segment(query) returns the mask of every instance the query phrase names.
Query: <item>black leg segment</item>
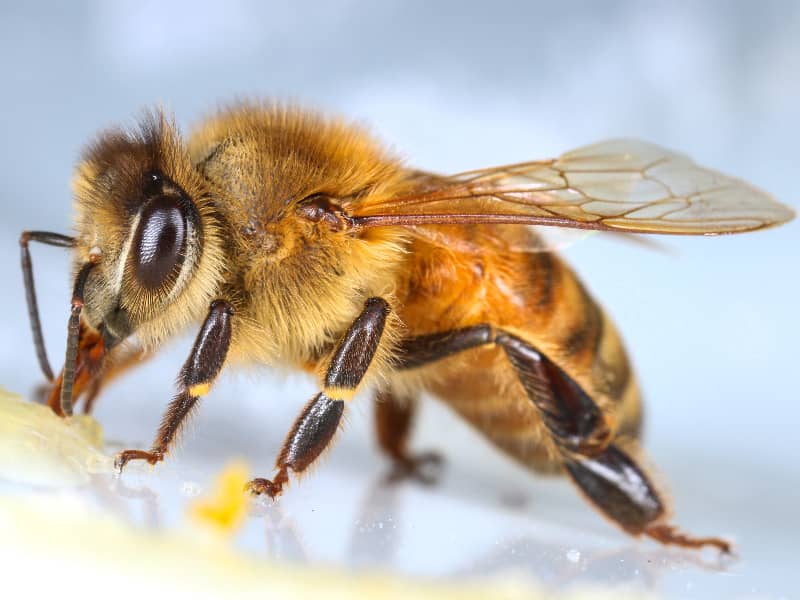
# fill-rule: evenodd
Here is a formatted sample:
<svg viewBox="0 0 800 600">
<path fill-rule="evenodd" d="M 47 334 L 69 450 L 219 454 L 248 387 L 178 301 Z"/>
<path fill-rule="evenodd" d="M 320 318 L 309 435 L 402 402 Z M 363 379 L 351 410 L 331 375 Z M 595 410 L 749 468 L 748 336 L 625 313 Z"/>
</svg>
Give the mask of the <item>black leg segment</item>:
<svg viewBox="0 0 800 600">
<path fill-rule="evenodd" d="M 276 463 L 277 475 L 271 480 L 257 477 L 246 486 L 252 493 L 268 495 L 273 498 L 280 494 L 288 479 L 289 470 L 300 474 L 328 447 L 336 432 L 344 410 L 344 401 L 352 397 L 367 371 L 379 346 L 390 309 L 388 304 L 382 298 L 371 298 L 366 301 L 363 311 L 350 327 L 336 349 L 326 372 L 323 391 L 319 393 L 307 404 L 284 441 Z"/>
<path fill-rule="evenodd" d="M 600 409 L 586 392 L 559 367 L 548 358 L 522 339 L 486 324 L 471 327 L 409 338 L 399 344 L 401 356 L 400 368 L 407 369 L 420 367 L 463 351 L 493 343 L 502 347 L 517 373 L 530 399 L 539 410 L 545 423 L 557 444 L 566 450 L 586 454 L 604 449 L 609 443 L 611 434 Z"/>
<path fill-rule="evenodd" d="M 118 454 L 115 461 L 116 468 L 121 471 L 130 460 L 145 460 L 152 464 L 162 461 L 169 449 L 186 418 L 195 406 L 199 398 L 207 394 L 223 367 L 231 341 L 231 321 L 233 314 L 233 309 L 229 303 L 223 300 L 217 300 L 211 304 L 209 312 L 195 341 L 189 357 L 181 369 L 178 380 L 178 393 L 168 407 L 150 451 L 140 450 L 126 450 Z"/>
<path fill-rule="evenodd" d="M 294 471 L 302 471 L 321 454 L 337 430 L 344 408 L 344 401 L 330 399 L 321 391 L 308 403 L 293 427 L 287 438 L 289 443 L 284 446 L 278 459 L 278 463 L 286 465 Z"/>
<path fill-rule="evenodd" d="M 611 440 L 611 432 L 600 409 L 587 393 L 567 374 L 547 357 L 519 338 L 501 331 L 494 340 L 502 347 L 516 371 L 530 399 L 540 411 L 545 424 L 558 445 L 568 451 L 589 455 L 606 447 Z"/>
<path fill-rule="evenodd" d="M 386 319 L 390 311 L 388 304 L 382 298 L 371 298 L 366 301 L 364 309 L 351 326 L 337 348 L 326 373 L 325 382 L 326 387 L 338 390 L 355 390 L 364 376 L 375 354 L 383 332 Z"/>
<path fill-rule="evenodd" d="M 600 510 L 630 533 L 639 535 L 650 523 L 664 515 L 664 508 L 655 489 L 645 474 L 632 460 L 628 455 L 612 444 L 604 451 L 598 455 L 590 458 L 568 458 L 564 462 L 567 471 L 572 479 Z"/>
<path fill-rule="evenodd" d="M 398 351 L 400 358 L 400 369 L 410 369 L 423 366 L 432 362 L 446 358 L 466 350 L 482 346 L 494 342 L 495 331 L 490 325 L 482 324 L 476 326 L 414 337 L 405 339 L 399 344 Z"/>
<path fill-rule="evenodd" d="M 256 494 L 264 493 L 273 498 L 281 493 L 283 485 L 288 483 L 288 470 L 295 472 L 302 472 L 326 449 L 336 432 L 344 410 L 344 400 L 331 400 L 321 391 L 304 408 L 285 440 L 276 463 L 278 472 L 272 480 L 257 478 L 248 483 L 247 489 Z"/>
</svg>

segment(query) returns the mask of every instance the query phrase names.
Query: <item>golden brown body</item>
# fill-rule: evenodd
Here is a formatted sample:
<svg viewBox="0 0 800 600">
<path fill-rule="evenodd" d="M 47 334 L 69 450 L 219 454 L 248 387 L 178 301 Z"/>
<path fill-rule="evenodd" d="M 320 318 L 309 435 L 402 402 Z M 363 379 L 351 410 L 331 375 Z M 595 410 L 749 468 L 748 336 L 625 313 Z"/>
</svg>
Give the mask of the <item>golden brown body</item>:
<svg viewBox="0 0 800 600">
<path fill-rule="evenodd" d="M 189 325 L 202 324 L 151 450 L 123 450 L 116 459 L 120 471 L 130 460 L 163 461 L 185 421 L 227 364 L 281 364 L 317 373 L 321 391 L 308 402 L 285 440 L 272 479 L 255 478 L 248 489 L 276 497 L 294 474 L 301 474 L 331 444 L 347 404 L 360 389 L 375 387 L 378 443 L 398 464 L 411 471 L 423 461 L 406 447 L 416 397 L 427 391 L 445 401 L 513 458 L 537 470 L 564 471 L 600 511 L 631 534 L 689 547 L 712 545 L 727 551 L 724 539 L 688 537 L 667 523 L 668 508 L 637 459 L 641 411 L 637 385 L 617 331 L 574 274 L 526 225 L 659 233 L 709 234 L 747 231 L 785 222 L 793 213 L 746 183 L 697 166 L 686 157 L 640 141 L 614 140 L 568 153 L 557 159 L 480 170 L 446 177 L 409 169 L 357 127 L 295 109 L 263 105 L 239 105 L 207 119 L 184 143 L 173 123 L 157 113 L 146 118 L 139 132 L 107 131 L 85 152 L 75 179 L 76 237 L 46 232 L 22 233 L 22 265 L 35 344 L 44 375 L 54 379 L 46 356 L 36 302 L 28 243 L 32 241 L 73 248 L 75 277 L 65 367 L 56 379 L 49 403 L 58 414 L 71 414 L 73 398 L 87 397 L 87 407 L 105 381 L 144 356 L 120 343 L 134 336 L 147 352 Z"/>
</svg>

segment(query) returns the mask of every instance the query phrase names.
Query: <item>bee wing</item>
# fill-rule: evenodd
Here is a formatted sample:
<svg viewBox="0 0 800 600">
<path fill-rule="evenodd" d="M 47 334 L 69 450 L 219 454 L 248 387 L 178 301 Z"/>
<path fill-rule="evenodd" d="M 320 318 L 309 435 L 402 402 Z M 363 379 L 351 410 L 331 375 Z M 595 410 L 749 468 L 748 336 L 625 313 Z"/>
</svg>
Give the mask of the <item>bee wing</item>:
<svg viewBox="0 0 800 600">
<path fill-rule="evenodd" d="M 419 183 L 418 191 L 412 194 L 356 206 L 352 212 L 356 226 L 492 223 L 509 223 L 637 233 L 686 234 L 721 234 L 757 230 L 790 220 L 795 213 L 765 192 L 743 181 L 698 165 L 686 156 L 643 141 L 621 139 L 602 142 L 572 151 L 552 160 L 517 164 L 466 172 L 448 177 L 419 173 L 414 177 Z"/>
</svg>

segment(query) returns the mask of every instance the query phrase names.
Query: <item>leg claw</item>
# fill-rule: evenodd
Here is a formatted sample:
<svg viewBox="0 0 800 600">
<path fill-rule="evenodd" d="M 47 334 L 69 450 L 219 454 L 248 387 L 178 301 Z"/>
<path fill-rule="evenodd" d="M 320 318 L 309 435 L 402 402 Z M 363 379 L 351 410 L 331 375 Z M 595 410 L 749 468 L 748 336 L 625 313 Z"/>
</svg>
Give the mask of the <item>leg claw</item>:
<svg viewBox="0 0 800 600">
<path fill-rule="evenodd" d="M 274 480 L 270 480 L 263 478 L 256 478 L 249 482 L 245 486 L 245 491 L 257 496 L 264 494 L 274 499 L 281 494 L 283 485 L 285 482 L 286 477 L 279 473 Z"/>
<path fill-rule="evenodd" d="M 387 480 L 390 483 L 396 483 L 408 479 L 413 479 L 425 485 L 432 485 L 436 483 L 441 473 L 441 469 L 444 462 L 442 457 L 439 453 L 433 452 L 425 452 L 415 455 L 394 458 L 394 467 Z"/>
<path fill-rule="evenodd" d="M 659 524 L 649 526 L 643 533 L 665 545 L 674 545 L 689 548 L 701 548 L 706 546 L 715 547 L 724 555 L 733 555 L 733 549 L 731 543 L 723 539 L 712 537 L 696 538 L 681 532 L 674 526 Z"/>
<path fill-rule="evenodd" d="M 119 475 L 129 462 L 133 460 L 144 460 L 153 465 L 163 460 L 164 456 L 164 452 L 158 451 L 130 450 L 124 450 L 117 454 L 114 461 L 114 468 Z"/>
</svg>

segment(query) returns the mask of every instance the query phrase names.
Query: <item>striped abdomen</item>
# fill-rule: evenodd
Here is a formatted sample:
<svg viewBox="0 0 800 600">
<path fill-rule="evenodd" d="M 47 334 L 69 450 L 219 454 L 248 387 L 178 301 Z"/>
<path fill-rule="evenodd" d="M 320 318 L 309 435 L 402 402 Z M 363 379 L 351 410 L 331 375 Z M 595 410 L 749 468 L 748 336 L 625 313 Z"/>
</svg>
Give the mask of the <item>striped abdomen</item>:
<svg viewBox="0 0 800 600">
<path fill-rule="evenodd" d="M 533 244 L 531 231 L 525 227 L 449 226 L 440 228 L 441 238 L 451 243 L 432 243 L 423 239 L 415 240 L 409 268 L 398 292 L 400 314 L 413 337 L 486 323 L 520 337 L 556 363 L 592 397 L 617 435 L 637 436 L 640 424 L 640 404 L 637 386 L 617 331 L 602 309 L 595 303 L 572 270 L 553 253 L 523 251 Z M 545 468 L 554 467 L 552 442 L 547 436 L 539 413 L 533 406 L 503 351 L 492 344 L 438 361 L 397 379 L 397 385 L 424 387 L 441 398 L 501 448 L 530 467 Z"/>
</svg>

